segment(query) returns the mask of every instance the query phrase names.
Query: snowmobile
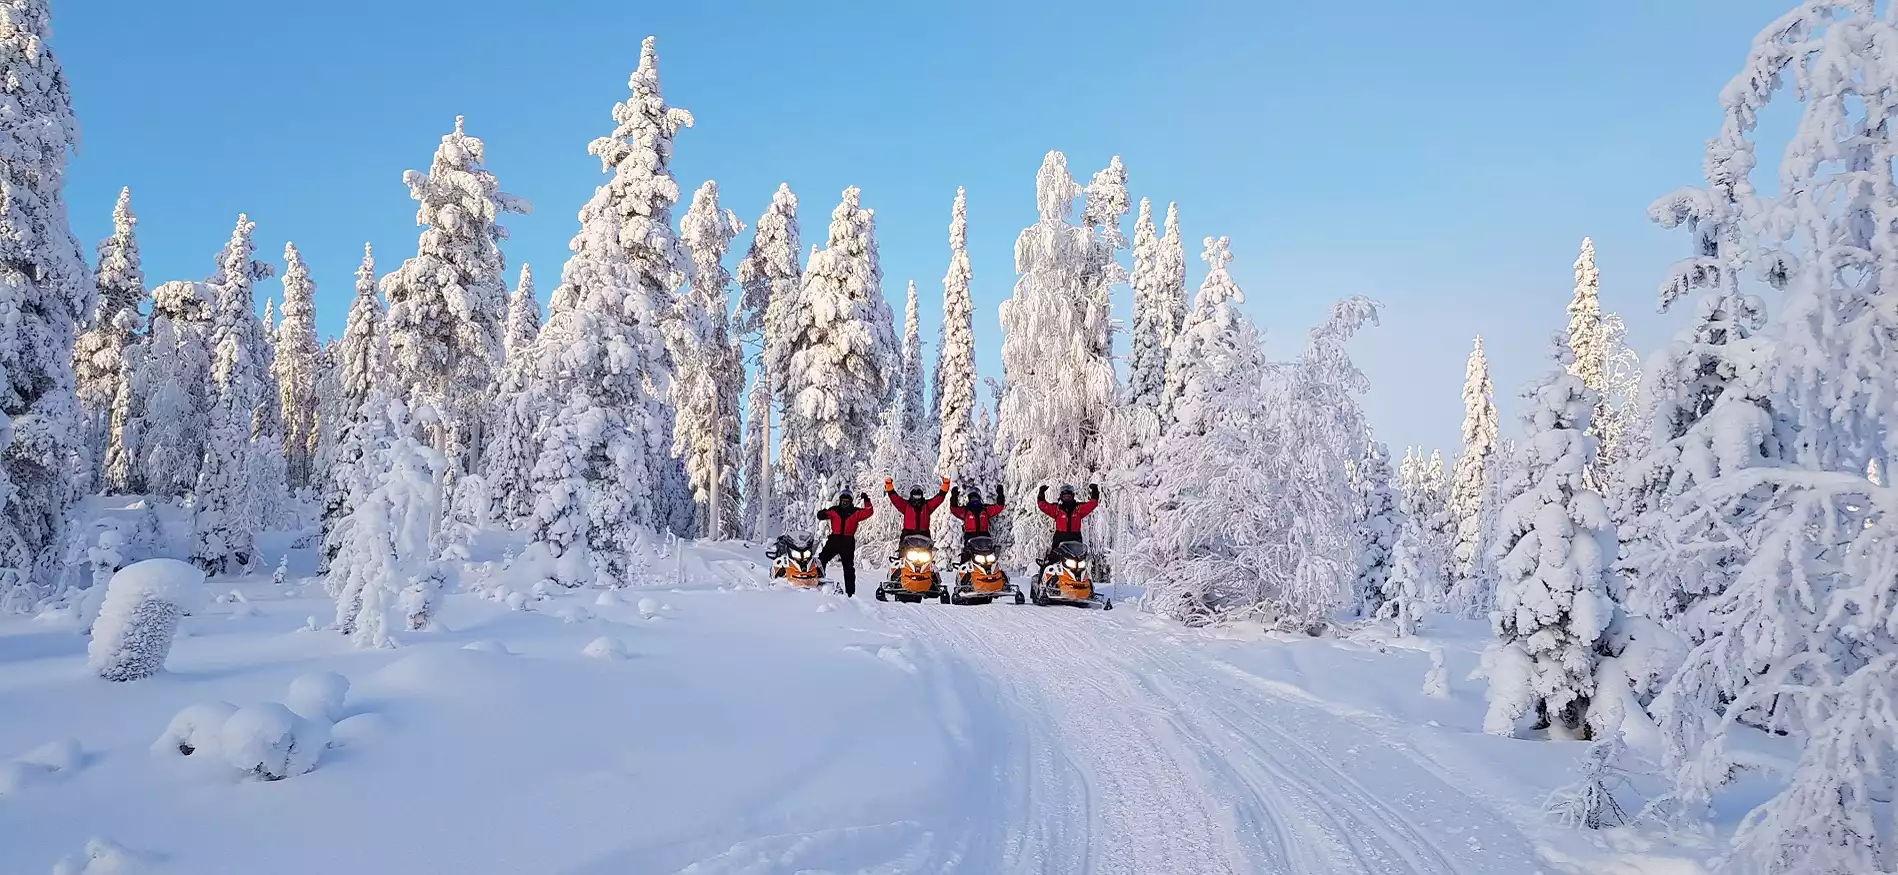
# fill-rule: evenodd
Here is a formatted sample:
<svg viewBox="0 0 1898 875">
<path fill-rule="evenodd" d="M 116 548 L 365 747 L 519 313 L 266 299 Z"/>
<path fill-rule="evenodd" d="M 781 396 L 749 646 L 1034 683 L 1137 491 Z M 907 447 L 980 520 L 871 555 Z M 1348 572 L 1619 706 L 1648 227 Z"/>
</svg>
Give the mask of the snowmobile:
<svg viewBox="0 0 1898 875">
<path fill-rule="evenodd" d="M 824 585 L 821 566 L 816 557 L 814 539 L 809 535 L 794 536 L 781 534 L 765 554 L 771 561 L 771 578 L 781 578 L 794 587 L 802 589 L 817 589 Z"/>
<path fill-rule="evenodd" d="M 941 575 L 936 567 L 935 552 L 931 538 L 925 534 L 902 537 L 899 553 L 891 558 L 892 564 L 889 576 L 875 591 L 875 598 L 880 601 L 894 600 L 914 603 L 929 598 L 935 598 L 944 603 L 950 602 L 950 592 L 941 584 Z"/>
<path fill-rule="evenodd" d="M 1040 573 L 1030 587 L 1029 600 L 1038 606 L 1053 605 L 1070 605 L 1111 610 L 1113 606 L 1112 598 L 1100 595 L 1097 591 L 1087 549 L 1079 541 L 1068 541 L 1056 545 L 1052 552 L 1051 560 L 1043 566 Z"/>
<path fill-rule="evenodd" d="M 997 546 L 990 535 L 977 535 L 968 540 L 964 548 L 970 555 L 969 561 L 960 563 L 955 567 L 955 583 L 949 599 L 951 604 L 987 604 L 1001 596 L 1012 595 L 1016 604 L 1024 604 L 1025 598 L 1019 588 L 1012 584 L 998 563 Z"/>
</svg>

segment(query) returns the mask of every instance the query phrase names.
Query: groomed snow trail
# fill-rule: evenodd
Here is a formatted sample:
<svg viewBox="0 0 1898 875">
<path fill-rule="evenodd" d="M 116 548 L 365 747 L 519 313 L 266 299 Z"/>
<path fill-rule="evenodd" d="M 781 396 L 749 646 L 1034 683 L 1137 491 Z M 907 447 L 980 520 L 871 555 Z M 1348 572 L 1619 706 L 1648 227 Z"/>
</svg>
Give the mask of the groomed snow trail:
<svg viewBox="0 0 1898 875">
<path fill-rule="evenodd" d="M 996 605 L 978 608 L 892 605 L 880 611 L 959 691 L 950 704 L 965 711 L 944 720 L 970 722 L 978 761 L 995 782 L 996 810 L 985 821 L 995 834 L 982 840 L 964 833 L 970 871 L 1018 873 L 1289 873 L 1422 873 L 1426 875 L 1529 875 L 1543 869 L 1528 842 L 1508 820 L 1457 789 L 1409 753 L 1398 735 L 1277 692 L 1175 636 L 1127 625 L 1125 614 Z"/>
</svg>

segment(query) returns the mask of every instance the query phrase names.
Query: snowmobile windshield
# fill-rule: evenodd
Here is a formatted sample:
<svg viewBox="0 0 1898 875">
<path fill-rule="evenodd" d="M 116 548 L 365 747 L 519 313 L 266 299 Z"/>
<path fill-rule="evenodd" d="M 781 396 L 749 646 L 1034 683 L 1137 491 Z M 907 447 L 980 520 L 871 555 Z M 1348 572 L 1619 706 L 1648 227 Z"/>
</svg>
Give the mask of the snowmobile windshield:
<svg viewBox="0 0 1898 875">
<path fill-rule="evenodd" d="M 902 539 L 901 546 L 906 552 L 912 550 L 933 550 L 933 543 L 930 537 L 925 535 L 911 535 Z"/>
<path fill-rule="evenodd" d="M 967 551 L 974 554 L 986 554 L 995 552 L 995 546 L 991 537 L 985 536 L 970 538 L 966 545 Z"/>
<path fill-rule="evenodd" d="M 1085 560 L 1087 555 L 1085 547 L 1081 543 L 1070 541 L 1057 546 L 1055 552 L 1057 558 L 1064 560 L 1071 560 L 1076 561 Z"/>
</svg>

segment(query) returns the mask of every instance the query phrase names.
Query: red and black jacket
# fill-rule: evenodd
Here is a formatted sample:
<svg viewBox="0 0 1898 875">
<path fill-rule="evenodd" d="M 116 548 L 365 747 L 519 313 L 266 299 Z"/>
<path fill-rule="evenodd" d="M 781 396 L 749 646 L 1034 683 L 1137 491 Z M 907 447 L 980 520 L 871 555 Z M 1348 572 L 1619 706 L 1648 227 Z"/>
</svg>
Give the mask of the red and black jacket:
<svg viewBox="0 0 1898 875">
<path fill-rule="evenodd" d="M 1070 509 L 1049 501 L 1044 497 L 1038 497 L 1038 505 L 1041 511 L 1053 520 L 1056 534 L 1077 534 L 1081 532 L 1081 522 L 1098 506 L 1098 492 L 1095 492 L 1088 501 L 1076 503 Z"/>
<path fill-rule="evenodd" d="M 817 512 L 817 517 L 830 525 L 832 536 L 854 537 L 859 524 L 873 515 L 873 507 L 867 502 L 861 506 L 840 504 L 825 508 Z"/>
<path fill-rule="evenodd" d="M 971 506 L 951 504 L 951 514 L 961 521 L 965 537 L 970 537 L 990 534 L 991 521 L 1004 510 L 1005 506 L 1001 500 L 1001 494 L 998 487 L 997 494 L 997 503 L 981 505 L 979 511 Z"/>
<path fill-rule="evenodd" d="M 893 489 L 886 489 L 888 498 L 894 508 L 902 514 L 902 530 L 907 533 L 930 531 L 930 518 L 946 497 L 946 490 L 940 491 L 934 496 L 926 500 L 919 506 L 912 503 Z"/>
</svg>

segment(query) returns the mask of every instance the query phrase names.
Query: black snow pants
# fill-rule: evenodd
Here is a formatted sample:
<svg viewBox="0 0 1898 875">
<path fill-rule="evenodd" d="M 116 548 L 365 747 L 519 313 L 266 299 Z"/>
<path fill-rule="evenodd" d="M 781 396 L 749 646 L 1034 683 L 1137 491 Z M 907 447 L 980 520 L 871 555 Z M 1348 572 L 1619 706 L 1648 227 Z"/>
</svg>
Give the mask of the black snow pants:
<svg viewBox="0 0 1898 875">
<path fill-rule="evenodd" d="M 826 566 L 833 559 L 839 559 L 842 565 L 846 597 L 854 597 L 855 589 L 855 570 L 854 557 L 856 546 L 854 536 L 833 534 L 827 538 L 819 556 L 819 564 Z"/>
</svg>

